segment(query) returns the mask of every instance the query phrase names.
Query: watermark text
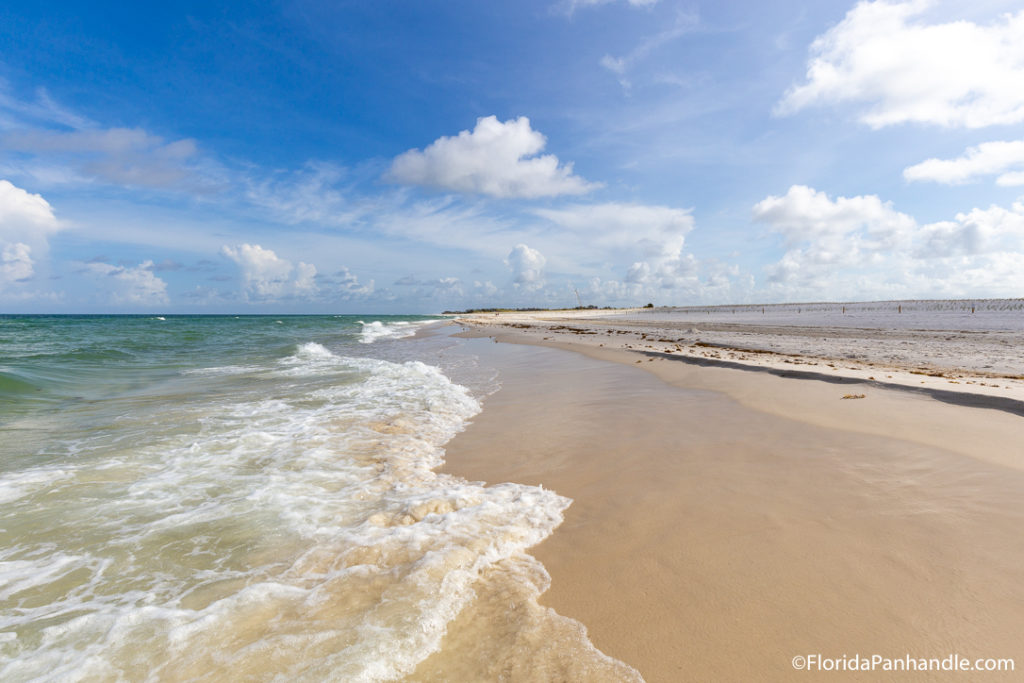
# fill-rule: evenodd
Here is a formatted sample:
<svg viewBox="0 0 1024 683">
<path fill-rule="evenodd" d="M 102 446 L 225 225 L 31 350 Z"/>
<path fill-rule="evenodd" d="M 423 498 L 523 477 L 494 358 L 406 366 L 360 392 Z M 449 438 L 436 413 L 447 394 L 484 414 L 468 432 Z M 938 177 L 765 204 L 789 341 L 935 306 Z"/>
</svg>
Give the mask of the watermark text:
<svg viewBox="0 0 1024 683">
<path fill-rule="evenodd" d="M 797 670 L 816 671 L 953 671 L 963 672 L 970 671 L 1015 671 L 1015 661 L 1011 658 L 971 658 L 955 653 L 940 657 L 917 657 L 907 654 L 900 656 L 888 656 L 876 654 L 864 655 L 857 654 L 836 656 L 829 656 L 817 653 L 795 655 L 792 659 L 792 667 Z"/>
</svg>

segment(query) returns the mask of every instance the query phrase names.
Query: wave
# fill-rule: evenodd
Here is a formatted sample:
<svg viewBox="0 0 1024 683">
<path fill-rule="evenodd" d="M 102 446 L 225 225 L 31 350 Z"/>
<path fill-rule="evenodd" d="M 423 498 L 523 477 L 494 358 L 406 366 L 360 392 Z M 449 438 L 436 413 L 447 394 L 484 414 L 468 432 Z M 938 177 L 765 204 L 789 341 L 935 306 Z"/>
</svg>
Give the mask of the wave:
<svg viewBox="0 0 1024 683">
<path fill-rule="evenodd" d="M 556 529 L 570 500 L 538 487 L 504 483 L 489 487 L 433 471 L 444 461 L 443 445 L 482 409 L 471 393 L 429 364 L 345 357 L 313 341 L 296 346 L 292 354 L 254 370 L 250 381 L 232 384 L 232 371 L 188 379 L 204 390 L 152 413 L 120 415 L 111 436 L 95 436 L 60 470 L 37 468 L 0 476 L 1 528 L 21 514 L 47 523 L 45 538 L 24 537 L 0 548 L 0 600 L 17 607 L 0 613 L 0 680 L 76 680 L 136 678 L 187 680 L 198 678 L 375 681 L 404 677 L 439 646 L 450 622 L 475 597 L 475 585 L 487 570 L 517 558 Z M 88 501 L 89 515 L 72 514 Z"/>
<path fill-rule="evenodd" d="M 361 321 L 356 321 L 363 326 L 359 339 L 362 343 L 367 344 L 384 339 L 397 339 L 412 336 L 424 325 L 438 321 L 432 320 L 424 321 L 400 321 L 389 323 L 384 323 L 380 321 L 373 321 L 368 323 Z"/>
</svg>

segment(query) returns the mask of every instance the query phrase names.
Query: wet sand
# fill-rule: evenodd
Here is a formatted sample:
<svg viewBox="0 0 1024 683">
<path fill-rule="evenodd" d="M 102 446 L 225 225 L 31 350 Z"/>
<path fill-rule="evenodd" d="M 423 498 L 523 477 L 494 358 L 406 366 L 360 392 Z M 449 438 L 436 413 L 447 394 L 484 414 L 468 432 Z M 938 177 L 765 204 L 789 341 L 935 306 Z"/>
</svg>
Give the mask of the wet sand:
<svg viewBox="0 0 1024 683">
<path fill-rule="evenodd" d="M 1024 667 L 1024 459 L 1022 418 L 1006 411 L 944 403 L 924 395 L 869 385 L 866 389 L 722 367 L 701 367 L 665 357 L 604 348 L 590 337 L 587 344 L 556 344 L 572 351 L 475 340 L 473 350 L 501 369 L 502 386 L 467 430 L 449 443 L 445 471 L 474 480 L 539 484 L 575 499 L 562 526 L 531 552 L 551 574 L 552 585 L 539 602 L 585 625 L 596 648 L 638 669 L 647 680 L 1013 680 L 1019 673 L 795 672 L 790 661 L 797 655 L 915 657 L 1010 657 Z M 500 331 L 502 341 L 544 343 L 535 336 Z M 865 399 L 842 400 L 853 389 Z"/>
</svg>

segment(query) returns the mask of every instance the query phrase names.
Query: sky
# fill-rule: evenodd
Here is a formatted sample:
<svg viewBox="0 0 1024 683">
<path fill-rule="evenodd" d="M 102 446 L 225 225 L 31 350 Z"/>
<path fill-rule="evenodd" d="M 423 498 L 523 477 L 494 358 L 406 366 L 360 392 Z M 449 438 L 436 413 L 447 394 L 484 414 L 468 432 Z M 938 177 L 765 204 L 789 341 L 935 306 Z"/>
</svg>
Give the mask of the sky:
<svg viewBox="0 0 1024 683">
<path fill-rule="evenodd" d="M 57 2 L 0 5 L 0 313 L 426 313 L 478 307 L 679 305 L 1024 296 L 1024 12 L 1018 0 L 798 1 L 678 2 L 674 0 L 424 0 L 111 3 Z"/>
</svg>

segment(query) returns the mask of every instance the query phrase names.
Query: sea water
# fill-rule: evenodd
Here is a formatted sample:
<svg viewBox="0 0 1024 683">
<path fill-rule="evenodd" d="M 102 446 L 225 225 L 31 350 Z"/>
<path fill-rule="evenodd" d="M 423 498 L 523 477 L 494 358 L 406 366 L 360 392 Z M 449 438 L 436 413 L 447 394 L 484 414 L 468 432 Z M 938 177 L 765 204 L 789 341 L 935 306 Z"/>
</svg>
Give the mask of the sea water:
<svg viewBox="0 0 1024 683">
<path fill-rule="evenodd" d="M 487 596 L 517 594 L 532 605 L 534 622 L 553 634 L 568 623 L 533 600 L 547 587 L 547 572 L 524 552 L 558 527 L 569 500 L 543 488 L 507 483 L 486 486 L 433 472 L 443 459 L 443 445 L 476 414 L 498 380 L 447 336 L 413 337 L 436 323 L 421 317 L 284 316 L 167 316 L 0 316 L 0 680 L 301 680 L 374 681 L 406 678 L 442 647 L 451 623 L 469 606 L 484 616 Z M 489 621 L 500 620 L 506 642 L 526 642 L 508 616 L 492 614 L 481 619 L 477 641 L 488 641 Z M 578 648 L 606 670 L 609 660 L 590 648 L 580 628 L 569 628 Z M 512 653 L 503 653 L 530 671 L 529 651 Z M 633 677 L 628 667 L 612 667 L 613 677 Z M 457 648 L 438 661 L 461 662 Z M 462 661 L 467 676 L 486 675 Z"/>
</svg>

